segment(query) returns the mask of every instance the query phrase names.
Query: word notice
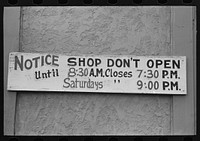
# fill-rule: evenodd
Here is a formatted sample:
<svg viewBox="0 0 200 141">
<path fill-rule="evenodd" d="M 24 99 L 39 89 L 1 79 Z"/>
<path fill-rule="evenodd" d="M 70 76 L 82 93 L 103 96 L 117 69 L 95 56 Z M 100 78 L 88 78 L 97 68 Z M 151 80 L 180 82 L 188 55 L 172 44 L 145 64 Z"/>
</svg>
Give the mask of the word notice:
<svg viewBox="0 0 200 141">
<path fill-rule="evenodd" d="M 128 55 L 124 56 L 105 55 L 99 56 L 93 55 L 71 56 L 58 54 L 36 53 L 27 53 L 13 52 L 9 54 L 8 82 L 7 89 L 14 91 L 61 91 L 65 92 L 69 91 L 80 92 L 95 92 L 118 93 L 143 94 L 160 94 L 183 95 L 187 94 L 186 77 L 186 56 L 132 56 Z"/>
</svg>

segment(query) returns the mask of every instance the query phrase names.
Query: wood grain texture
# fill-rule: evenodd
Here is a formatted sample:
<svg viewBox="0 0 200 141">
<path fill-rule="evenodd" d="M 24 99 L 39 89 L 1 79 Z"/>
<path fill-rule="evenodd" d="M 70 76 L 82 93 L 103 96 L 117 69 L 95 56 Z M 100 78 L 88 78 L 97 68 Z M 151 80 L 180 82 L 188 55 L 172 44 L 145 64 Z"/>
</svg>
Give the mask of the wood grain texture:
<svg viewBox="0 0 200 141">
<path fill-rule="evenodd" d="M 22 52 L 39 52 L 62 53 L 67 53 L 73 55 L 87 54 L 129 55 L 171 55 L 170 26 L 170 7 L 78 7 L 22 7 L 22 25 L 20 38 L 21 48 Z M 121 135 L 152 135 L 171 134 L 171 96 L 155 96 L 108 94 L 67 93 L 67 94 L 58 93 L 30 92 L 21 92 L 18 96 L 16 119 L 16 135 L 23 135 L 103 135 L 110 134 Z"/>
</svg>

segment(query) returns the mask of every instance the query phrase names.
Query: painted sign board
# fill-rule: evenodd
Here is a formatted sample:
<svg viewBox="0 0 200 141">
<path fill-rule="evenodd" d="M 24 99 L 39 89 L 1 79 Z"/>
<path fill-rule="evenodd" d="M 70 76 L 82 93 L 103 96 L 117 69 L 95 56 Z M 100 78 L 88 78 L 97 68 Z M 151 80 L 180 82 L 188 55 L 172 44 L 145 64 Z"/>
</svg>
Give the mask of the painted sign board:
<svg viewBox="0 0 200 141">
<path fill-rule="evenodd" d="M 33 53 L 27 53 L 13 52 L 9 54 L 8 84 L 7 86 L 8 90 L 19 91 L 57 91 L 92 92 L 100 92 L 119 93 L 142 94 L 172 94 L 183 95 L 187 93 L 186 78 L 186 56 L 132 56 L 128 55 L 124 56 L 105 56 L 88 55 L 74 56 L 57 54 Z"/>
</svg>

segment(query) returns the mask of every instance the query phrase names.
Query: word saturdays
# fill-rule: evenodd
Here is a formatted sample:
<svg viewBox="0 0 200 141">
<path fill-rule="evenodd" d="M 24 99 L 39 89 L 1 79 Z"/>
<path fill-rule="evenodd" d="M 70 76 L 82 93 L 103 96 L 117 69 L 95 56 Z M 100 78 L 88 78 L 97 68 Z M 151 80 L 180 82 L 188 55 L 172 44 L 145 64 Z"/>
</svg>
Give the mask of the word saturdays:
<svg viewBox="0 0 200 141">
<path fill-rule="evenodd" d="M 186 57 L 182 56 L 113 56 L 115 55 L 107 56 L 89 55 L 75 56 L 58 54 L 40 53 L 28 53 L 12 52 L 9 56 L 8 88 L 8 90 L 16 90 L 14 91 L 22 90 L 29 91 L 33 90 L 42 91 L 62 91 L 91 92 L 125 93 L 135 94 L 133 93 L 150 94 L 176 94 L 182 95 L 187 94 L 186 77 Z"/>
</svg>

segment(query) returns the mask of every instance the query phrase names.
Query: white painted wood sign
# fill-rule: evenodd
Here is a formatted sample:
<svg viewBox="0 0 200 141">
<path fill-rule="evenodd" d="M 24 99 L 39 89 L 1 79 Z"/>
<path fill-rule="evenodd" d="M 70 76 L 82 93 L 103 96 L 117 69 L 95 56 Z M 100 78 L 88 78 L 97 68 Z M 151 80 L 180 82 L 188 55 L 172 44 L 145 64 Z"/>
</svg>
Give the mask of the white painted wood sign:
<svg viewBox="0 0 200 141">
<path fill-rule="evenodd" d="M 186 76 L 186 56 L 112 56 L 99 56 L 93 55 L 72 56 L 56 54 L 34 53 L 27 53 L 13 52 L 9 54 L 8 90 L 17 91 L 64 91 L 87 92 L 98 92 L 121 93 L 127 93 L 136 94 L 140 93 L 147 94 L 177 94 L 181 95 L 187 93 Z"/>
</svg>

